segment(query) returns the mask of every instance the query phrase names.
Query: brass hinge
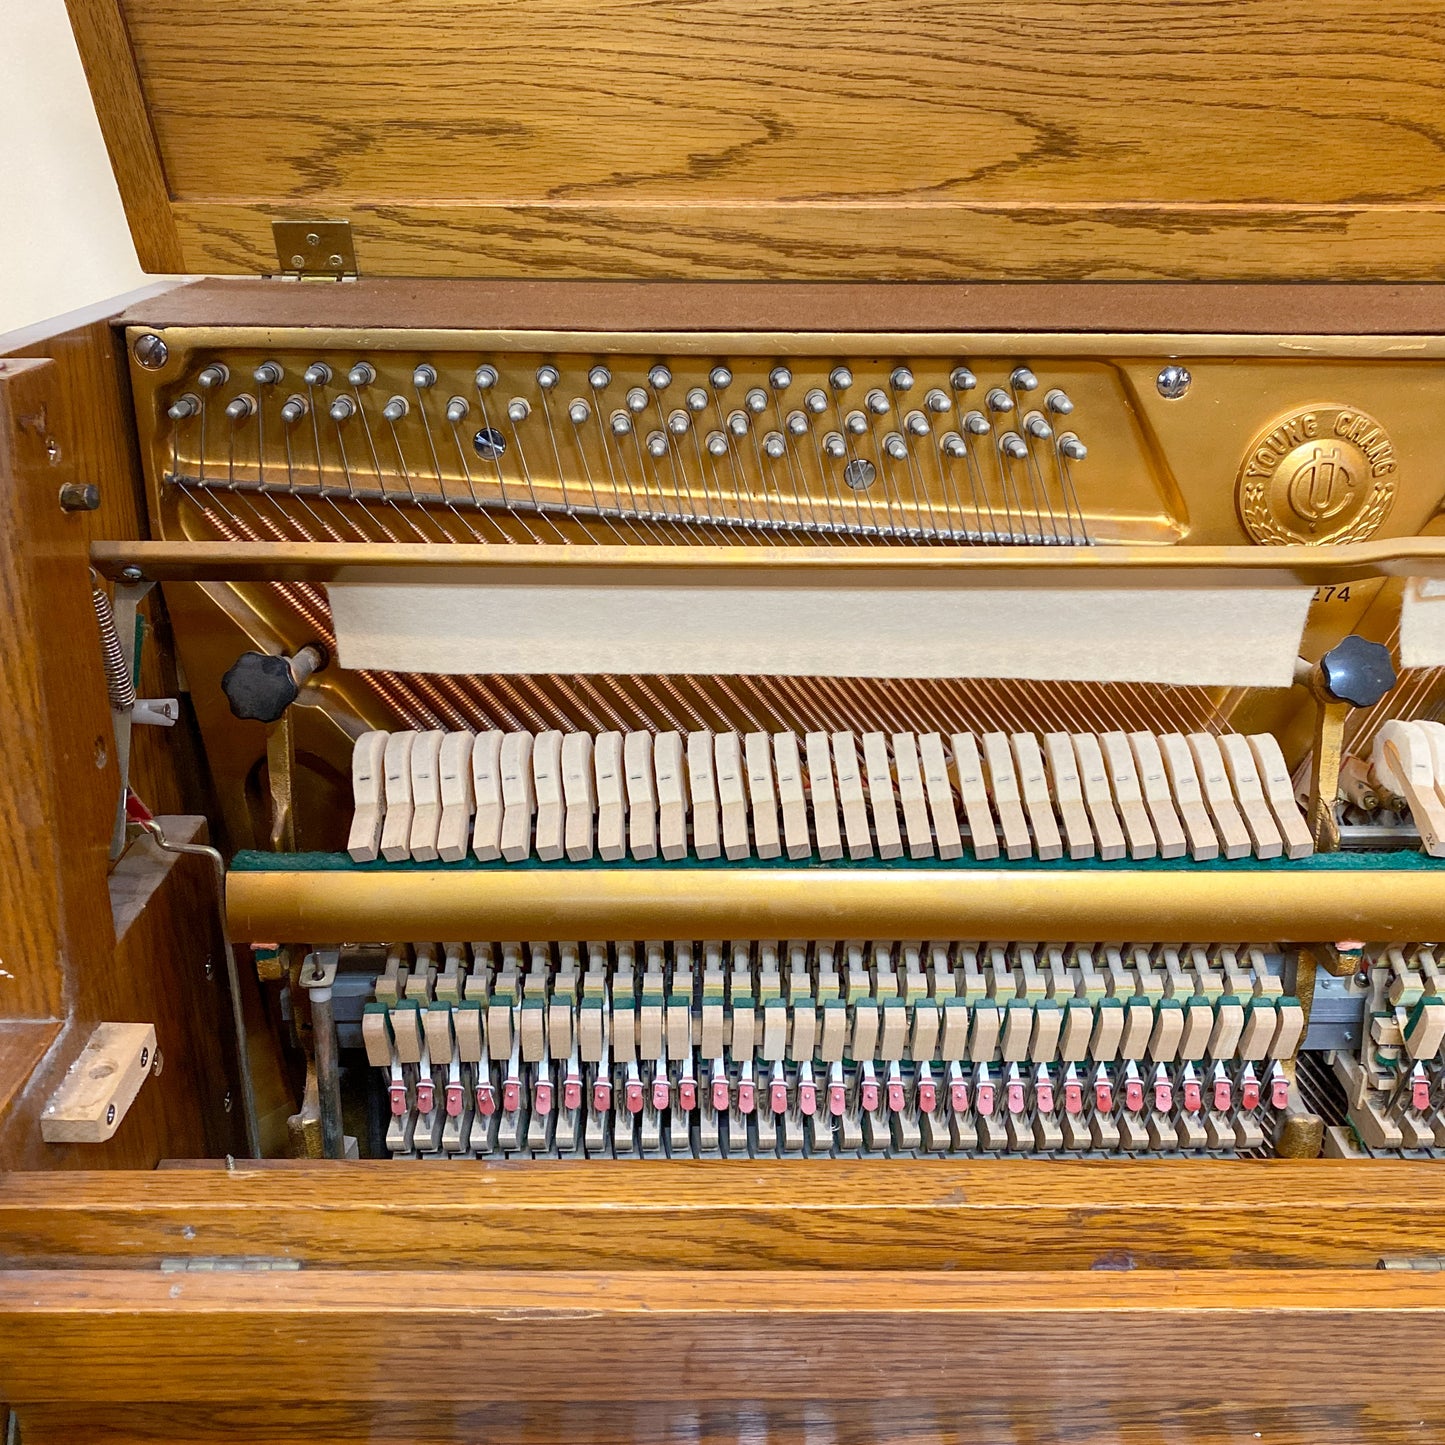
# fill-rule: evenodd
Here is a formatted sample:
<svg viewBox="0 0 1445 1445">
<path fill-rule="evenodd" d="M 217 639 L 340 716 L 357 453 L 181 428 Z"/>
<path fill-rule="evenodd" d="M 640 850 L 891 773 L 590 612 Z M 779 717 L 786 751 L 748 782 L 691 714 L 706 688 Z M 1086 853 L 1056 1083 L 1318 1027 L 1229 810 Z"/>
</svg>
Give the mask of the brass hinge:
<svg viewBox="0 0 1445 1445">
<path fill-rule="evenodd" d="M 349 221 L 278 221 L 272 222 L 279 274 L 290 279 L 307 280 L 355 280 L 359 275 Z"/>
<path fill-rule="evenodd" d="M 1381 1258 L 1377 1263 L 1376 1269 L 1389 1270 L 1402 1270 L 1428 1272 L 1438 1272 L 1445 1271 L 1445 1256 L 1437 1255 L 1423 1255 L 1419 1256 L 1398 1256 Z"/>
<path fill-rule="evenodd" d="M 300 1260 L 268 1257 L 234 1256 L 192 1256 L 162 1259 L 159 1270 L 163 1273 L 203 1272 L 251 1272 L 292 1271 L 301 1269 Z"/>
</svg>

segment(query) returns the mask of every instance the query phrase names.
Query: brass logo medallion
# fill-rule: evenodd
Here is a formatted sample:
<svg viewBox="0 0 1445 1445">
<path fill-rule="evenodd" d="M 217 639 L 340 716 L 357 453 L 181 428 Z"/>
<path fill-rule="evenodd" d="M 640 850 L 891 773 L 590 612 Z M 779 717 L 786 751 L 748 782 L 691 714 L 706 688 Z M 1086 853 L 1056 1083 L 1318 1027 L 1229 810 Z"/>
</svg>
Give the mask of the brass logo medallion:
<svg viewBox="0 0 1445 1445">
<path fill-rule="evenodd" d="M 1341 406 L 1322 405 L 1290 413 L 1256 437 L 1242 464 L 1238 479 L 1238 506 L 1242 520 L 1255 541 L 1268 544 L 1321 544 L 1363 540 L 1376 532 L 1391 509 L 1397 486 L 1397 461 L 1392 442 L 1382 426 L 1365 412 Z"/>
</svg>

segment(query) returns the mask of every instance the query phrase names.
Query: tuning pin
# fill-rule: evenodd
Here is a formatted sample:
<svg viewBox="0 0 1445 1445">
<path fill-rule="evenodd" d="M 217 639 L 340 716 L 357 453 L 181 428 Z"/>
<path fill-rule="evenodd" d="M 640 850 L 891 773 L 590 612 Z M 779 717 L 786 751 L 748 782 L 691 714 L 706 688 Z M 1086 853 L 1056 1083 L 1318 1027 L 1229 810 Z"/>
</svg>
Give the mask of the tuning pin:
<svg viewBox="0 0 1445 1445">
<path fill-rule="evenodd" d="M 860 436 L 866 433 L 868 429 L 867 419 L 862 411 L 854 411 L 847 414 L 844 423 L 846 429 L 851 435 Z"/>
<path fill-rule="evenodd" d="M 307 367 L 303 374 L 303 383 L 309 387 L 325 386 L 330 384 L 333 374 L 331 367 L 324 362 L 317 362 Z"/>
<path fill-rule="evenodd" d="M 537 369 L 536 378 L 539 388 L 545 392 L 554 389 L 560 383 L 560 374 L 555 366 L 545 365 Z"/>
<path fill-rule="evenodd" d="M 287 398 L 280 411 L 280 417 L 284 425 L 294 425 L 306 416 L 309 410 L 309 404 L 306 398 L 297 394 Z"/>
<path fill-rule="evenodd" d="M 727 428 L 734 436 L 740 438 L 746 435 L 749 429 L 749 418 L 745 412 L 736 410 L 728 414 L 726 421 Z"/>
<path fill-rule="evenodd" d="M 199 399 L 192 393 L 185 393 L 176 399 L 167 410 L 168 417 L 175 421 L 183 420 L 198 413 L 201 405 Z"/>
<path fill-rule="evenodd" d="M 1044 399 L 1045 408 L 1056 415 L 1066 415 L 1071 414 L 1075 405 L 1065 392 L 1055 387 L 1047 392 Z"/>
<path fill-rule="evenodd" d="M 264 386 L 279 384 L 285 374 L 279 364 L 274 361 L 266 361 L 257 366 L 253 373 L 253 378 L 257 385 Z"/>
<path fill-rule="evenodd" d="M 785 366 L 780 365 L 773 368 L 769 374 L 769 385 L 775 391 L 781 392 L 791 385 L 793 378 L 790 369 Z"/>
<path fill-rule="evenodd" d="M 576 426 L 582 426 L 591 418 L 591 408 L 585 400 L 577 398 L 569 402 L 568 413 L 570 421 Z"/>
<path fill-rule="evenodd" d="M 615 436 L 619 437 L 627 435 L 632 432 L 632 421 L 629 415 L 623 411 L 615 411 L 610 418 L 610 427 Z"/>
<path fill-rule="evenodd" d="M 247 419 L 255 412 L 256 406 L 254 398 L 247 394 L 242 394 L 234 398 L 225 408 L 225 415 L 233 422 L 237 422 Z"/>
<path fill-rule="evenodd" d="M 988 434 L 991 429 L 991 424 L 983 413 L 975 410 L 966 414 L 963 420 L 964 429 L 971 435 L 980 436 Z"/>
<path fill-rule="evenodd" d="M 197 385 L 206 390 L 212 390 L 225 384 L 229 379 L 229 368 L 220 362 L 206 366 L 197 374 Z M 326 380 L 330 375 L 329 368 L 323 368 L 326 372 Z"/>
<path fill-rule="evenodd" d="M 650 456 L 657 460 L 667 455 L 668 446 L 666 437 L 662 431 L 651 431 L 646 438 L 646 448 Z"/>
<path fill-rule="evenodd" d="M 947 412 L 951 405 L 949 398 L 942 390 L 936 388 L 928 391 L 925 396 L 924 405 L 927 410 L 937 415 Z"/>
<path fill-rule="evenodd" d="M 709 378 L 710 384 L 718 391 L 725 390 L 731 383 L 733 379 L 732 373 L 727 367 L 720 365 L 715 367 L 710 371 Z"/>
<path fill-rule="evenodd" d="M 383 408 L 382 413 L 383 418 L 390 423 L 394 423 L 404 418 L 409 413 L 409 404 L 406 398 L 399 396 L 392 396 Z"/>
<path fill-rule="evenodd" d="M 1010 431 L 1003 434 L 999 439 L 999 449 L 1007 456 L 1015 460 L 1021 460 L 1027 457 L 1028 453 L 1027 445 L 1016 432 Z"/>
<path fill-rule="evenodd" d="M 343 395 L 333 400 L 328 409 L 328 415 L 338 423 L 344 422 L 354 415 L 356 410 L 356 405 L 351 397 Z"/>
<path fill-rule="evenodd" d="M 669 368 L 662 364 L 656 364 L 648 370 L 648 381 L 655 391 L 663 391 L 672 383 L 672 374 Z"/>
<path fill-rule="evenodd" d="M 836 391 L 842 391 L 848 389 L 853 384 L 853 375 L 848 368 L 840 366 L 833 369 L 829 375 L 829 384 Z"/>
<path fill-rule="evenodd" d="M 498 374 L 494 367 L 487 365 L 483 365 L 475 372 L 474 383 L 479 391 L 485 392 L 495 387 L 498 381 Z"/>
<path fill-rule="evenodd" d="M 962 437 L 956 432 L 949 431 L 940 440 L 940 449 L 944 455 L 954 459 L 961 459 L 967 455 L 966 445 Z"/>
<path fill-rule="evenodd" d="M 974 374 L 966 367 L 959 366 L 952 371 L 950 377 L 950 385 L 955 392 L 965 392 L 973 390 L 977 384 L 977 380 Z"/>
<path fill-rule="evenodd" d="M 749 412 L 755 415 L 761 414 L 766 408 L 768 399 L 766 393 L 760 389 L 754 388 L 745 393 L 744 404 Z"/>
<path fill-rule="evenodd" d="M 685 402 L 688 410 L 693 413 L 700 413 L 706 408 L 708 400 L 707 393 L 701 388 L 692 388 L 686 393 Z"/>
<path fill-rule="evenodd" d="M 985 403 L 989 410 L 999 413 L 1006 413 L 1012 410 L 1014 405 L 1012 397 L 1002 389 L 995 387 L 986 394 Z"/>
<path fill-rule="evenodd" d="M 814 388 L 808 391 L 804 396 L 803 403 L 805 410 L 813 415 L 821 415 L 827 408 L 828 403 L 826 395 L 822 390 Z"/>
<path fill-rule="evenodd" d="M 898 392 L 907 392 L 914 386 L 914 375 L 908 368 L 899 366 L 892 371 L 889 380 L 891 388 Z"/>
<path fill-rule="evenodd" d="M 877 388 L 868 390 L 864 398 L 864 404 L 869 411 L 876 415 L 886 415 L 890 409 L 890 404 L 887 395 Z"/>
<path fill-rule="evenodd" d="M 436 384 L 438 377 L 435 368 L 428 364 L 420 364 L 414 369 L 412 377 L 414 388 L 421 390 L 429 389 Z"/>
<path fill-rule="evenodd" d="M 1087 449 L 1075 433 L 1069 432 L 1061 435 L 1058 440 L 1059 449 L 1062 455 L 1071 460 L 1081 461 L 1087 457 Z"/>
<path fill-rule="evenodd" d="M 837 432 L 828 432 L 822 440 L 822 446 L 826 455 L 834 459 L 841 459 L 846 453 L 846 444 L 843 436 Z"/>
<path fill-rule="evenodd" d="M 530 414 L 530 403 L 524 398 L 517 397 L 511 400 L 507 407 L 507 416 L 514 425 L 525 421 Z"/>
<path fill-rule="evenodd" d="M 1010 373 L 1010 384 L 1018 390 L 1027 392 L 1035 390 L 1038 386 L 1038 380 L 1034 373 L 1026 366 L 1018 366 Z"/>
<path fill-rule="evenodd" d="M 466 418 L 469 412 L 469 402 L 462 396 L 453 396 L 448 401 L 445 414 L 447 421 L 454 424 L 458 423 Z"/>
<path fill-rule="evenodd" d="M 931 425 L 927 417 L 923 412 L 916 410 L 908 413 L 904 422 L 905 430 L 915 436 L 924 436 L 929 434 L 931 430 Z"/>
<path fill-rule="evenodd" d="M 649 399 L 647 393 L 641 388 L 633 387 L 626 393 L 625 404 L 628 410 L 634 414 L 639 414 L 647 407 Z"/>
<path fill-rule="evenodd" d="M 358 388 L 370 386 L 376 379 L 376 370 L 370 363 L 364 361 L 358 363 L 351 368 L 348 374 L 348 380 L 351 385 Z"/>
<path fill-rule="evenodd" d="M 900 433 L 890 432 L 885 437 L 883 441 L 883 449 L 890 458 L 899 461 L 906 460 L 908 453 L 907 445 Z"/>
<path fill-rule="evenodd" d="M 591 368 L 588 373 L 588 384 L 594 390 L 599 391 L 604 389 L 610 384 L 611 378 L 610 370 L 605 366 L 599 364 Z"/>
<path fill-rule="evenodd" d="M 763 439 L 763 450 L 766 455 L 774 460 L 780 458 L 785 454 L 786 448 L 785 440 L 782 434 L 776 431 L 769 431 Z"/>
<path fill-rule="evenodd" d="M 681 436 L 687 433 L 691 425 L 691 418 L 685 410 L 678 409 L 669 413 L 667 420 L 667 428 L 673 435 Z"/>
<path fill-rule="evenodd" d="M 801 411 L 795 410 L 788 413 L 785 422 L 788 433 L 795 437 L 800 437 L 806 434 L 810 428 L 807 416 Z"/>
<path fill-rule="evenodd" d="M 1052 429 L 1042 414 L 1036 411 L 1030 411 L 1024 419 L 1024 428 L 1027 434 L 1037 439 L 1044 440 L 1050 438 L 1053 434 Z"/>
<path fill-rule="evenodd" d="M 712 431 L 707 434 L 705 445 L 710 455 L 714 457 L 721 457 L 727 454 L 728 447 L 726 439 L 721 431 Z"/>
</svg>

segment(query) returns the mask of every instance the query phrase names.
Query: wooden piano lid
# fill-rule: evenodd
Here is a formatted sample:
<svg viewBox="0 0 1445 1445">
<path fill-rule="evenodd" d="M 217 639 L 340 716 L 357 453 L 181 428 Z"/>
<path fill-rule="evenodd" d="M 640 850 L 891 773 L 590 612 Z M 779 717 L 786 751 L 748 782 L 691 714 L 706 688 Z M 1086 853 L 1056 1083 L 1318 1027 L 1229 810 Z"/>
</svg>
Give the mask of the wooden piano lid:
<svg viewBox="0 0 1445 1445">
<path fill-rule="evenodd" d="M 354 0 L 343 6 L 281 0 L 68 0 L 143 265 L 152 271 L 269 274 L 281 269 L 272 221 L 347 220 L 363 276 L 881 280 L 1423 280 L 1440 278 L 1445 241 L 1445 153 L 1438 127 L 1445 42 L 1434 30 L 1437 0 L 1399 0 L 1375 21 L 1353 0 L 1130 0 L 967 0 Z"/>
</svg>

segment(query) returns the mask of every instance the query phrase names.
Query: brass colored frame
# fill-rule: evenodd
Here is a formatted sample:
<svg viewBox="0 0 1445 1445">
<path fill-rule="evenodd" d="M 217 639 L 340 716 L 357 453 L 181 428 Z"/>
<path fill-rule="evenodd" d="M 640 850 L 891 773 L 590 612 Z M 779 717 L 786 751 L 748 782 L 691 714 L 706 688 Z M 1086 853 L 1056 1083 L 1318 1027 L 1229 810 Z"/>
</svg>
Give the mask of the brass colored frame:
<svg viewBox="0 0 1445 1445">
<path fill-rule="evenodd" d="M 617 581 L 666 581 L 674 586 L 678 573 L 691 583 L 747 586 L 765 573 L 767 586 L 883 585 L 932 586 L 1088 586 L 1092 587 L 1309 586 L 1350 583 L 1385 577 L 1445 577 L 1445 537 L 1412 536 L 1338 545 L 1257 547 L 1124 546 L 1074 547 L 937 547 L 861 549 L 830 547 L 694 547 L 581 545 L 291 543 L 261 542 L 96 542 L 91 549 L 91 562 L 104 577 L 152 581 L 366 583 L 538 583 L 540 573 L 552 573 L 559 584 L 586 585 L 597 572 Z"/>
<path fill-rule="evenodd" d="M 419 938 L 846 938 L 1011 938 L 1098 940 L 1138 937 L 1179 944 L 1224 936 L 1293 944 L 1363 938 L 1371 942 L 1406 942 L 1438 938 L 1445 923 L 1445 877 L 1438 869 L 1372 870 L 1365 877 L 1332 870 L 1151 870 L 1096 868 L 928 870 L 903 867 L 874 869 L 607 868 L 456 870 L 412 869 L 394 872 L 232 871 L 228 876 L 226 910 L 232 940 L 322 944 Z"/>
</svg>

